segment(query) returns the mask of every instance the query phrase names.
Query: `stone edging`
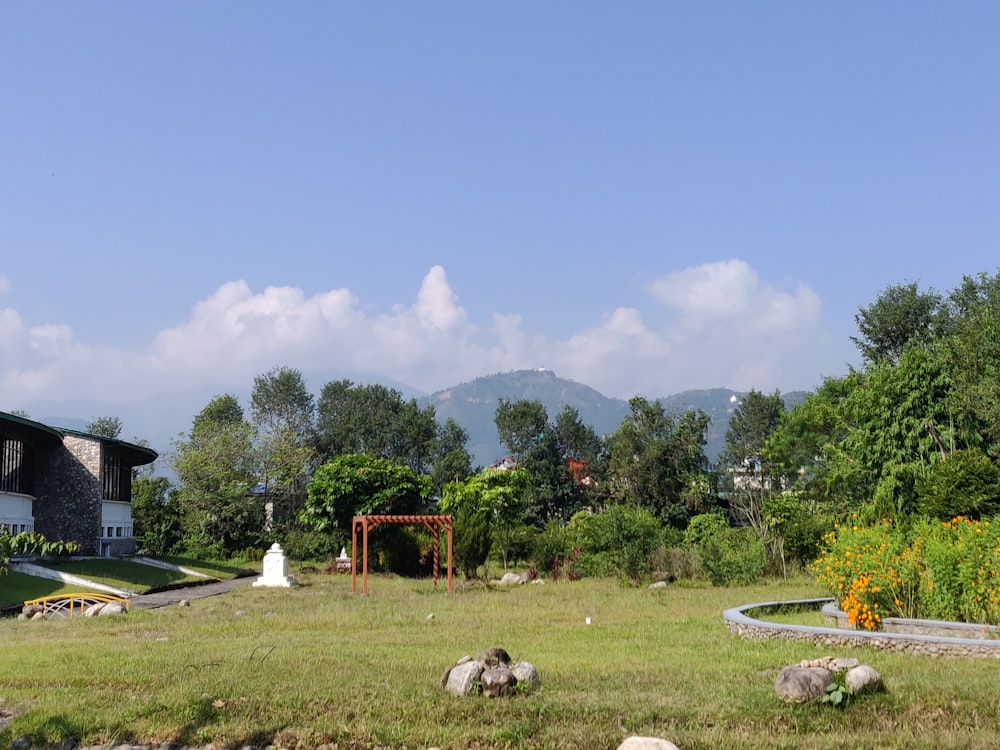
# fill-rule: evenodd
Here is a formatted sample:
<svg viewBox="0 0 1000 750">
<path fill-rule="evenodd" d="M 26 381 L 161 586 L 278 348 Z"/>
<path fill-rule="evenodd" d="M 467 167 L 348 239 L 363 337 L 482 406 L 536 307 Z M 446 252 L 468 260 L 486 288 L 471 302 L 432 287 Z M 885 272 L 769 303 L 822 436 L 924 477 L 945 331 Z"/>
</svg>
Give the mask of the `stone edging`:
<svg viewBox="0 0 1000 750">
<path fill-rule="evenodd" d="M 729 631 L 746 639 L 781 639 L 807 641 L 823 646 L 872 647 L 900 652 L 938 656 L 944 655 L 989 658 L 1000 658 L 1000 640 L 989 640 L 904 633 L 872 632 L 855 630 L 847 631 L 838 628 L 798 625 L 760 621 L 745 613 L 753 610 L 826 604 L 835 600 L 829 598 L 818 598 L 776 602 L 767 602 L 748 604 L 723 611 L 723 620 Z"/>
</svg>

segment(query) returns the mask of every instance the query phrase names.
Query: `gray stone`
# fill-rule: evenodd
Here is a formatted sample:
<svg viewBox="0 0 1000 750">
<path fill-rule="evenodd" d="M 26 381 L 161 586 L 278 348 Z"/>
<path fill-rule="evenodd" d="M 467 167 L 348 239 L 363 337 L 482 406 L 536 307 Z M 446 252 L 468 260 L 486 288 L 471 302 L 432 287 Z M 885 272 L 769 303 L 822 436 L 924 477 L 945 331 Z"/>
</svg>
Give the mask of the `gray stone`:
<svg viewBox="0 0 1000 750">
<path fill-rule="evenodd" d="M 667 588 L 667 581 L 658 581 L 649 585 L 647 589 L 658 589 Z"/>
<path fill-rule="evenodd" d="M 675 744 L 664 739 L 651 737 L 635 736 L 630 736 L 619 745 L 617 750 L 680 750 Z"/>
<path fill-rule="evenodd" d="M 86 617 L 93 617 L 99 613 L 105 606 L 106 602 L 98 602 L 88 606 L 84 611 L 83 616 Z"/>
<path fill-rule="evenodd" d="M 511 658 L 507 652 L 501 647 L 490 647 L 480 652 L 476 657 L 476 661 L 480 662 L 485 668 L 493 667 L 501 665 L 505 666 L 509 666 L 511 662 Z"/>
<path fill-rule="evenodd" d="M 804 667 L 793 665 L 784 667 L 779 673 L 775 681 L 775 690 L 779 698 L 787 702 L 798 703 L 821 700 L 825 694 L 827 686 L 833 682 L 833 673 L 827 669 L 819 667 Z"/>
<path fill-rule="evenodd" d="M 851 668 L 846 672 L 845 679 L 845 684 L 852 689 L 855 694 L 859 694 L 863 692 L 880 690 L 883 686 L 881 676 L 874 668 L 868 665 L 859 665 Z"/>
<path fill-rule="evenodd" d="M 9 746 L 10 750 L 29 750 L 32 745 L 32 741 L 30 737 L 26 736 L 19 736 L 12 739 Z"/>
<path fill-rule="evenodd" d="M 499 585 L 516 585 L 524 583 L 520 575 L 512 572 L 507 572 L 498 580 Z"/>
<path fill-rule="evenodd" d="M 29 617 L 33 621 L 46 619 L 45 615 L 42 611 L 38 611 L 33 614 Z"/>
<path fill-rule="evenodd" d="M 452 667 L 446 674 L 444 688 L 448 693 L 459 696 L 467 696 L 472 693 L 483 672 L 483 666 L 479 661 L 471 660 Z"/>
<path fill-rule="evenodd" d="M 118 602 L 109 602 L 100 609 L 97 615 L 99 617 L 122 615 L 124 611 L 122 604 Z"/>
<path fill-rule="evenodd" d="M 526 689 L 533 690 L 539 687 L 541 683 L 539 675 L 534 665 L 528 662 L 521 661 L 511 666 L 511 670 L 516 678 L 519 685 Z"/>
<path fill-rule="evenodd" d="M 512 694 L 518 682 L 517 678 L 511 670 L 504 666 L 497 666 L 486 670 L 482 673 L 480 678 L 484 695 L 488 697 L 500 697 Z"/>
</svg>

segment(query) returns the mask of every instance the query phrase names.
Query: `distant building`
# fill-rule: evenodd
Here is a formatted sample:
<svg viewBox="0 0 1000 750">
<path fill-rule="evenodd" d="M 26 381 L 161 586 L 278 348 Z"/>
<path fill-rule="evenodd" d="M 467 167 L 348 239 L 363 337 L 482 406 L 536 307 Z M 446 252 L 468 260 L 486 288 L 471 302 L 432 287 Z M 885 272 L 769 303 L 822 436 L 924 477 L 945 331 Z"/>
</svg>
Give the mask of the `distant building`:
<svg viewBox="0 0 1000 750">
<path fill-rule="evenodd" d="M 154 462 L 158 454 L 151 449 L 126 442 L 46 425 L 0 411 L 0 527 L 12 533 L 36 531 L 50 541 L 73 541 L 79 544 L 81 554 L 111 556 L 134 554 L 136 549 L 131 512 L 131 487 L 133 468 Z"/>
</svg>

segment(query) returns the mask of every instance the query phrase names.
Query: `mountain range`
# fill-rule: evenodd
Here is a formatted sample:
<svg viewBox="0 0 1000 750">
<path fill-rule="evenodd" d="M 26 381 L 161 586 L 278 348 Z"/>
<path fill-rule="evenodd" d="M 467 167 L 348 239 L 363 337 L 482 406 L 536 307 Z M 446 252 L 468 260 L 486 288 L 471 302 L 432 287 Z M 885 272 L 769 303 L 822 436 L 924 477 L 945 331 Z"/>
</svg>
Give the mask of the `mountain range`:
<svg viewBox="0 0 1000 750">
<path fill-rule="evenodd" d="M 614 433 L 630 411 L 628 400 L 607 397 L 590 387 L 558 376 L 550 370 L 542 368 L 533 370 L 520 370 L 480 377 L 419 399 L 418 403 L 433 405 L 440 423 L 451 417 L 469 433 L 468 449 L 477 464 L 488 465 L 505 455 L 497 434 L 494 419 L 498 402 L 502 397 L 512 401 L 523 399 L 540 401 L 545 407 L 550 421 L 554 422 L 558 413 L 567 405 L 578 410 L 581 421 L 591 426 L 599 436 Z M 667 413 L 675 416 L 692 409 L 702 409 L 710 418 L 705 451 L 710 463 L 714 464 L 723 450 L 730 417 L 745 393 L 724 388 L 690 390 L 659 398 Z M 783 395 L 787 409 L 803 401 L 806 392 L 794 391 Z"/>
<path fill-rule="evenodd" d="M 401 392 L 405 401 L 415 397 L 421 406 L 433 405 L 440 423 L 451 417 L 468 432 L 468 448 L 476 465 L 488 465 L 506 455 L 497 435 L 494 418 L 499 398 L 538 400 L 544 405 L 551 422 L 567 404 L 577 410 L 581 420 L 601 435 L 613 433 L 630 410 L 627 400 L 607 397 L 587 385 L 559 377 L 550 369 L 534 369 L 492 374 L 428 394 L 387 379 L 375 377 L 351 378 L 356 383 L 380 383 Z M 98 416 L 116 416 L 123 422 L 123 440 L 145 442 L 159 452 L 162 458 L 157 463 L 157 473 L 169 474 L 168 457 L 176 440 L 190 429 L 193 418 L 217 394 L 205 391 L 126 402 L 88 400 L 66 401 L 38 401 L 25 406 L 31 418 L 52 426 L 80 430 Z M 668 414 L 677 415 L 689 409 L 702 409 L 710 418 L 705 451 L 710 462 L 715 463 L 722 450 L 729 419 L 745 392 L 723 388 L 692 389 L 668 396 L 647 396 L 662 402 Z M 343 376 L 308 374 L 305 379 L 317 394 L 322 385 Z M 782 394 L 787 408 L 798 405 L 806 394 L 802 390 Z M 231 391 L 248 409 L 250 389 L 249 383 L 245 392 Z"/>
</svg>

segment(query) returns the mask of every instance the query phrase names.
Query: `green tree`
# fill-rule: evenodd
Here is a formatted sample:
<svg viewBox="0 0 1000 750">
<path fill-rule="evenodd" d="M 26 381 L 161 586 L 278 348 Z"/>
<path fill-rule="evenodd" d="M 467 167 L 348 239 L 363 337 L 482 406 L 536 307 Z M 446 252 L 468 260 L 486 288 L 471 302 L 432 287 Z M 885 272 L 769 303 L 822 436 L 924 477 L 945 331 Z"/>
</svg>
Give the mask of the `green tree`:
<svg viewBox="0 0 1000 750">
<path fill-rule="evenodd" d="M 84 432 L 93 435 L 109 439 L 116 440 L 120 439 L 122 431 L 122 424 L 120 419 L 116 416 L 103 416 L 94 419 L 84 428 Z"/>
<path fill-rule="evenodd" d="M 255 430 L 255 448 L 258 461 L 257 476 L 263 486 L 265 507 L 269 515 L 269 524 L 285 527 L 292 523 L 305 501 L 306 490 L 315 462 L 313 415 L 315 410 L 313 397 L 308 391 L 301 373 L 295 369 L 283 367 L 273 369 L 255 378 L 251 399 L 251 413 Z"/>
<path fill-rule="evenodd" d="M 493 542 L 499 547 L 505 571 L 510 561 L 509 554 L 514 543 L 516 533 L 523 523 L 525 495 L 530 483 L 530 474 L 522 468 L 507 470 L 485 469 L 461 482 L 446 484 L 444 494 L 437 503 L 442 513 L 458 514 L 465 513 L 467 508 L 472 508 L 488 517 Z"/>
<path fill-rule="evenodd" d="M 499 438 L 515 461 L 520 462 L 543 440 L 549 428 L 547 411 L 539 400 L 519 400 L 513 402 L 506 398 L 500 398 L 494 418 Z"/>
<path fill-rule="evenodd" d="M 981 273 L 977 278 L 965 277 L 961 286 L 952 293 L 951 299 L 954 320 L 951 334 L 945 343 L 944 354 L 952 385 L 949 397 L 956 418 L 962 420 L 970 435 L 981 434 L 987 450 L 995 459 L 1000 457 L 1000 273 L 990 276 Z"/>
<path fill-rule="evenodd" d="M 472 474 L 472 458 L 466 447 L 468 440 L 468 433 L 453 418 L 448 418 L 444 424 L 438 428 L 433 467 L 431 476 L 435 489 L 438 494 L 442 493 L 445 485 L 450 482 L 462 481 Z"/>
<path fill-rule="evenodd" d="M 412 514 L 422 512 L 429 498 L 431 487 L 429 477 L 417 475 L 408 468 L 386 459 L 364 454 L 349 454 L 336 457 L 318 468 L 308 487 L 308 497 L 299 517 L 305 527 L 346 542 L 355 515 L 379 514 Z"/>
<path fill-rule="evenodd" d="M 942 296 L 934 290 L 920 291 L 915 282 L 891 286 L 883 290 L 872 304 L 860 307 L 855 319 L 860 336 L 851 338 L 860 351 L 866 362 L 874 364 L 893 364 L 898 361 L 907 346 L 914 343 L 924 345 L 934 340 L 947 325 L 948 312 Z"/>
<path fill-rule="evenodd" d="M 256 482 L 252 427 L 244 420 L 234 395 L 217 396 L 194 418 L 191 432 L 187 437 L 176 442 L 172 461 L 180 483 L 178 498 L 184 533 L 182 547 L 190 553 L 212 556 L 231 555 L 246 548 L 260 546 L 265 525 L 263 501 L 252 490 Z"/>
<path fill-rule="evenodd" d="M 720 463 L 724 471 L 723 477 L 730 508 L 740 522 L 751 527 L 777 556 L 780 546 L 780 536 L 776 535 L 764 510 L 765 502 L 781 490 L 779 473 L 772 467 L 770 458 L 765 449 L 767 442 L 779 427 L 784 408 L 784 402 L 779 392 L 768 395 L 752 389 L 740 401 L 730 419 L 725 438 L 725 448 Z"/>
<path fill-rule="evenodd" d="M 132 482 L 131 508 L 134 527 L 134 532 L 139 550 L 148 555 L 159 556 L 168 554 L 183 538 L 181 510 L 178 498 L 178 492 L 166 477 L 140 477 Z"/>
<path fill-rule="evenodd" d="M 704 450 L 709 417 L 701 410 L 690 410 L 675 418 L 667 415 L 660 401 L 650 402 L 642 397 L 635 397 L 629 401 L 630 411 L 618 429 L 609 439 L 609 470 L 612 500 L 646 508 L 663 522 L 679 529 L 684 529 L 693 512 L 702 510 L 707 502 L 691 496 L 691 488 L 705 485 L 696 480 L 704 476 L 708 465 Z"/>
</svg>

